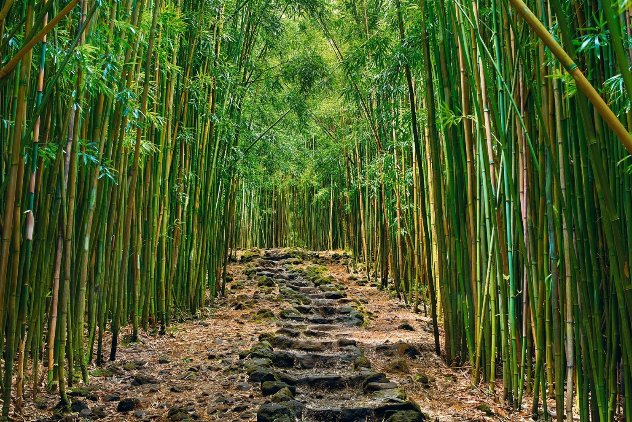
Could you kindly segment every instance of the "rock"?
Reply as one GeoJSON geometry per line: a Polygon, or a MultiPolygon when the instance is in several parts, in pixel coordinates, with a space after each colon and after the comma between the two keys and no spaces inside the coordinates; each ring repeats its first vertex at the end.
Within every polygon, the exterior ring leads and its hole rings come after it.
{"type": "Polygon", "coordinates": [[[271,368],[265,367],[257,367],[256,369],[250,372],[249,377],[249,381],[253,382],[257,382],[272,381],[277,379],[277,375],[275,373],[271,368]]]}
{"type": "Polygon", "coordinates": [[[488,416],[494,416],[495,413],[493,411],[489,405],[485,403],[480,403],[476,408],[476,409],[485,413],[487,417],[488,416]]]}
{"type": "Polygon", "coordinates": [[[306,354],[304,355],[300,355],[296,357],[296,361],[298,366],[303,369],[311,369],[315,367],[316,365],[316,357],[312,354],[306,354]]]}
{"type": "Polygon", "coordinates": [[[282,335],[290,337],[299,337],[300,335],[300,331],[289,328],[283,327],[276,331],[276,334],[282,335]]]}
{"type": "Polygon", "coordinates": [[[404,324],[400,324],[398,327],[399,330],[410,331],[415,331],[414,327],[408,323],[402,323],[404,324]]]}
{"type": "MultiPolygon", "coordinates": [[[[380,390],[373,392],[373,397],[382,401],[393,403],[402,403],[406,402],[407,395],[405,391],[399,388],[392,389],[380,390]]],[[[397,409],[400,410],[411,410],[411,409],[397,409]]],[[[417,409],[412,409],[413,411],[417,409]]]]}
{"type": "Polygon", "coordinates": [[[385,422],[423,422],[427,420],[426,416],[422,413],[417,411],[411,410],[407,410],[405,411],[400,411],[396,412],[389,417],[385,422]]]}
{"type": "Polygon", "coordinates": [[[87,388],[83,387],[73,389],[70,393],[67,394],[71,397],[83,397],[91,401],[98,401],[98,397],[94,392],[87,388]]]}
{"type": "Polygon", "coordinates": [[[295,417],[294,412],[287,406],[275,403],[267,403],[262,405],[257,414],[257,422],[291,422],[295,417]]]}
{"type": "Polygon", "coordinates": [[[295,349],[311,352],[323,352],[330,345],[324,342],[319,342],[313,341],[306,340],[302,341],[295,341],[293,345],[295,349]]]}
{"type": "Polygon", "coordinates": [[[276,351],[272,357],[272,361],[275,366],[283,368],[290,368],[294,366],[295,361],[295,357],[292,353],[285,351],[276,351]]]}
{"type": "Polygon", "coordinates": [[[117,406],[117,411],[120,412],[128,412],[137,409],[141,406],[141,401],[137,398],[125,398],[120,401],[117,406]]]}
{"type": "Polygon", "coordinates": [[[161,364],[168,364],[172,361],[167,357],[165,356],[161,356],[160,358],[159,356],[158,363],[161,364]]]}
{"type": "Polygon", "coordinates": [[[296,387],[288,384],[282,381],[266,381],[262,383],[262,395],[265,397],[272,395],[276,393],[280,390],[286,388],[294,395],[296,392],[296,387]]]}
{"type": "Polygon", "coordinates": [[[338,308],[338,310],[337,310],[339,314],[343,314],[348,315],[356,311],[353,307],[349,306],[345,306],[338,308]]]}
{"type": "Polygon", "coordinates": [[[402,359],[396,359],[392,361],[387,365],[386,370],[389,372],[406,374],[410,373],[410,369],[406,360],[402,359]]]}
{"type": "Polygon", "coordinates": [[[363,370],[357,375],[353,377],[351,381],[355,385],[359,385],[363,386],[363,387],[369,383],[374,382],[378,383],[385,382],[389,382],[385,374],[380,372],[377,372],[369,370],[363,370]]]}
{"type": "Polygon", "coordinates": [[[72,412],[81,412],[82,410],[89,409],[88,405],[83,401],[81,400],[74,400],[73,402],[72,400],[71,408],[70,406],[72,412]]]}
{"type": "Polygon", "coordinates": [[[142,410],[137,410],[134,412],[134,416],[137,418],[144,418],[146,416],[146,412],[142,410]]]}
{"type": "Polygon", "coordinates": [[[272,364],[272,360],[268,358],[253,358],[250,360],[250,364],[258,366],[266,366],[270,367],[272,364]]]}
{"type": "Polygon", "coordinates": [[[342,347],[349,346],[356,346],[357,344],[356,340],[352,339],[341,338],[339,339],[338,340],[338,346],[342,347]]]}
{"type": "Polygon", "coordinates": [[[282,388],[282,389],[278,391],[271,396],[270,395],[270,400],[275,403],[279,403],[288,401],[293,400],[294,396],[289,388],[282,388]]]}
{"type": "Polygon", "coordinates": [[[306,385],[312,388],[318,388],[339,389],[344,388],[345,384],[342,377],[338,375],[311,375],[299,379],[298,382],[299,384],[306,385]]]}
{"type": "Polygon", "coordinates": [[[336,291],[331,291],[333,292],[326,292],[324,293],[324,297],[327,299],[341,299],[345,296],[341,293],[336,291]]]}
{"type": "Polygon", "coordinates": [[[319,316],[309,317],[308,321],[313,324],[324,325],[334,322],[334,319],[326,317],[319,316]]]}
{"type": "Polygon", "coordinates": [[[348,326],[354,326],[358,327],[363,325],[365,321],[364,319],[364,315],[360,312],[354,311],[354,312],[346,316],[340,317],[339,320],[342,323],[348,326]]]}
{"type": "Polygon", "coordinates": [[[364,368],[371,368],[371,363],[367,357],[363,355],[359,355],[354,361],[354,367],[355,369],[364,368]]]}
{"type": "Polygon", "coordinates": [[[88,408],[84,408],[86,409],[82,409],[79,413],[79,416],[84,417],[88,417],[92,415],[92,410],[88,408]]]}
{"type": "Polygon", "coordinates": [[[424,373],[414,374],[413,379],[416,383],[417,382],[423,386],[423,387],[428,388],[433,380],[425,374],[424,373]]]}
{"type": "Polygon", "coordinates": [[[170,389],[171,392],[177,393],[181,393],[185,391],[185,388],[184,388],[180,386],[172,386],[170,389]]]}
{"type": "Polygon", "coordinates": [[[241,391],[246,391],[250,389],[251,388],[249,384],[247,383],[238,383],[236,386],[237,389],[241,391]]]}
{"type": "Polygon", "coordinates": [[[133,361],[130,361],[123,364],[123,368],[126,370],[139,370],[143,368],[145,366],[146,362],[141,360],[137,360],[133,361]]]}
{"type": "Polygon", "coordinates": [[[418,349],[414,346],[404,342],[398,342],[400,343],[396,343],[397,349],[397,353],[401,356],[407,356],[414,359],[415,358],[420,355],[420,353],[418,349]]]}
{"type": "Polygon", "coordinates": [[[387,356],[393,356],[397,355],[402,356],[406,356],[411,358],[415,358],[421,354],[418,348],[410,344],[403,342],[398,342],[396,343],[384,343],[376,347],[376,352],[380,353],[387,356]]]}
{"type": "Polygon", "coordinates": [[[287,401],[282,404],[287,407],[295,416],[296,418],[300,419],[304,409],[304,404],[296,400],[291,400],[287,401]]]}
{"type": "MultiPolygon", "coordinates": [[[[274,348],[289,349],[293,348],[294,342],[292,338],[282,335],[268,335],[267,340],[274,348]]],[[[272,358],[272,356],[269,357],[272,358]]]]}
{"type": "Polygon", "coordinates": [[[398,386],[396,383],[392,382],[369,382],[364,386],[365,391],[379,391],[393,389],[397,388],[398,386]]]}
{"type": "Polygon", "coordinates": [[[247,407],[249,406],[241,404],[243,405],[238,405],[233,408],[233,412],[239,413],[243,412],[249,408],[247,407]]]}
{"type": "Polygon", "coordinates": [[[105,418],[108,414],[106,411],[105,407],[99,406],[101,407],[96,407],[92,410],[91,415],[91,419],[98,419],[105,418]]]}
{"type": "Polygon", "coordinates": [[[189,407],[180,407],[176,406],[169,409],[167,416],[168,420],[173,421],[180,421],[191,420],[193,415],[189,413],[195,410],[189,407]]]}
{"type": "Polygon", "coordinates": [[[271,319],[275,318],[275,316],[273,312],[269,309],[261,309],[256,312],[255,317],[257,319],[271,319]]]}
{"type": "Polygon", "coordinates": [[[142,375],[135,375],[132,380],[132,386],[140,386],[148,384],[158,384],[158,380],[155,378],[151,376],[147,376],[140,374],[142,375]]]}
{"type": "Polygon", "coordinates": [[[296,386],[298,382],[296,378],[289,374],[281,372],[277,374],[278,380],[283,382],[289,385],[296,386]]]}
{"type": "Polygon", "coordinates": [[[271,359],[273,355],[272,346],[269,342],[265,341],[261,341],[253,346],[250,350],[240,352],[239,356],[241,360],[249,356],[253,358],[264,358],[271,359]]]}
{"type": "Polygon", "coordinates": [[[119,401],[121,400],[121,396],[119,394],[113,393],[115,394],[110,394],[105,396],[104,401],[108,402],[119,401]]]}
{"type": "Polygon", "coordinates": [[[287,309],[280,311],[279,316],[280,318],[289,320],[294,321],[300,321],[304,320],[305,317],[295,309],[287,309]]]}
{"type": "Polygon", "coordinates": [[[372,413],[372,409],[365,407],[359,407],[355,408],[329,408],[308,410],[310,420],[346,422],[354,422],[371,420],[373,419],[369,419],[372,413]]]}
{"type": "Polygon", "coordinates": [[[298,305],[294,307],[296,308],[295,309],[302,314],[308,314],[312,313],[313,308],[310,306],[302,305],[298,305]]]}
{"type": "Polygon", "coordinates": [[[267,276],[259,276],[257,282],[258,287],[274,287],[275,285],[274,280],[271,278],[267,276]]]}

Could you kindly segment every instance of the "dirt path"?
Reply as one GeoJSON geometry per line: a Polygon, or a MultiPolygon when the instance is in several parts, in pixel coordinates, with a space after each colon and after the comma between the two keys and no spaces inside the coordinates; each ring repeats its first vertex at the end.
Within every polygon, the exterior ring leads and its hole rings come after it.
{"type": "MultiPolygon", "coordinates": [[[[263,252],[248,251],[231,268],[230,294],[197,320],[183,321],[172,325],[167,336],[144,336],[139,343],[124,344],[118,361],[93,369],[90,388],[74,388],[73,413],[64,420],[256,421],[401,421],[436,420],[440,421],[517,420],[468,382],[468,371],[449,368],[433,353],[433,343],[429,318],[414,313],[347,270],[348,259],[340,254],[274,250],[263,252]]],[[[60,420],[53,413],[56,399],[53,394],[41,394],[35,403],[29,403],[23,414],[25,420],[60,420]]]]}

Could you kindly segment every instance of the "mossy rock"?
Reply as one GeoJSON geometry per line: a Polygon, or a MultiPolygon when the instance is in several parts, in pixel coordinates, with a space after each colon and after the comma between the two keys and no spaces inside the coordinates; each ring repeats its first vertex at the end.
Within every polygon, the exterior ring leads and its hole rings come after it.
{"type": "Polygon", "coordinates": [[[252,249],[244,251],[240,259],[240,262],[245,263],[261,257],[261,250],[252,249]]]}
{"type": "Polygon", "coordinates": [[[407,398],[406,392],[400,388],[393,388],[395,389],[390,389],[375,391],[372,396],[377,399],[384,400],[391,402],[404,402],[407,398]]]}
{"type": "Polygon", "coordinates": [[[393,373],[399,373],[406,374],[410,373],[410,368],[406,360],[404,359],[395,359],[388,364],[386,368],[387,371],[393,373]]]}
{"type": "Polygon", "coordinates": [[[288,384],[282,381],[264,381],[261,386],[262,394],[265,397],[273,395],[282,390],[288,390],[290,393],[290,399],[293,398],[296,393],[296,387],[288,384]]]}
{"type": "Polygon", "coordinates": [[[493,411],[489,405],[485,403],[480,403],[476,408],[476,409],[485,413],[487,417],[488,416],[494,416],[495,413],[493,411]]]}
{"type": "Polygon", "coordinates": [[[257,277],[257,283],[258,287],[274,287],[275,283],[273,279],[267,276],[262,275],[257,277]]]}
{"type": "Polygon", "coordinates": [[[90,388],[82,386],[83,387],[77,387],[67,394],[71,397],[83,397],[89,400],[93,401],[97,401],[98,397],[90,388]]]}
{"type": "Polygon", "coordinates": [[[123,363],[123,367],[124,369],[129,371],[134,370],[139,370],[143,368],[145,366],[146,362],[142,361],[131,361],[123,363]]]}
{"type": "Polygon", "coordinates": [[[293,400],[294,396],[288,387],[284,387],[272,395],[270,396],[270,400],[274,403],[279,403],[288,401],[293,400]]]}
{"type": "Polygon", "coordinates": [[[355,369],[364,368],[371,368],[371,363],[369,359],[363,354],[359,356],[354,360],[354,367],[355,369]]]}
{"type": "Polygon", "coordinates": [[[293,319],[302,318],[302,317],[301,313],[297,310],[293,308],[288,308],[290,309],[284,309],[280,311],[279,316],[280,318],[289,319],[293,319]]]}
{"type": "Polygon", "coordinates": [[[273,351],[272,347],[268,341],[262,341],[252,346],[249,350],[240,352],[239,357],[243,359],[249,356],[252,358],[258,358],[269,359],[271,360],[273,356],[273,351]]]}
{"type": "Polygon", "coordinates": [[[251,263],[247,263],[243,270],[244,274],[248,276],[249,277],[251,277],[255,275],[259,268],[253,264],[251,263]]]}
{"type": "Polygon", "coordinates": [[[235,291],[243,288],[245,285],[243,281],[239,281],[230,285],[229,289],[233,291],[235,291]]]}
{"type": "Polygon", "coordinates": [[[422,386],[426,388],[430,387],[431,382],[435,380],[423,373],[418,373],[413,376],[413,380],[417,383],[421,384],[422,386]]]}
{"type": "Polygon", "coordinates": [[[100,378],[111,377],[115,375],[115,371],[109,368],[98,368],[91,371],[90,370],[90,375],[93,377],[100,378]]]}
{"type": "Polygon", "coordinates": [[[263,308],[265,309],[262,309],[258,310],[254,316],[254,320],[264,320],[271,319],[275,318],[275,314],[269,309],[263,308]]]}

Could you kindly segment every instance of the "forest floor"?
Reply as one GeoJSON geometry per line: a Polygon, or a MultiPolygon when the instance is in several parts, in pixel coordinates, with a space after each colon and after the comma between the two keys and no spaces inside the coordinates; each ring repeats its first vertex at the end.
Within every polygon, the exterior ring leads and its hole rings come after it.
{"type": "MultiPolygon", "coordinates": [[[[418,408],[428,420],[445,421],[526,420],[523,414],[512,414],[481,389],[471,386],[468,368],[451,368],[435,355],[430,318],[413,312],[401,302],[370,285],[358,274],[349,273],[348,260],[340,253],[311,253],[277,250],[240,252],[240,261],[231,264],[226,298],[216,301],[204,317],[172,324],[165,336],[143,335],[138,343],[123,343],[116,361],[92,368],[90,386],[73,389],[73,414],[64,416],[64,420],[163,420],[254,421],[283,420],[279,415],[288,410],[280,405],[293,403],[301,409],[304,421],[373,421],[384,420],[399,411],[398,418],[388,420],[412,421],[425,419],[416,413],[418,408]]],[[[60,420],[53,412],[57,399],[53,393],[41,393],[36,401],[27,404],[19,420],[60,420]]]]}

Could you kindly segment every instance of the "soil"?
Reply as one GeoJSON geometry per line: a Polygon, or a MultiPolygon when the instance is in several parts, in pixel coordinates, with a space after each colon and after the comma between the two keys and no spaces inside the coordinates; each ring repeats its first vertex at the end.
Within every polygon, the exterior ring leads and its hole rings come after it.
{"type": "Polygon", "coordinates": [[[166,335],[142,334],[138,342],[121,344],[116,361],[91,367],[90,386],[77,385],[73,391],[73,414],[59,415],[55,409],[58,399],[55,393],[40,392],[35,400],[28,399],[21,415],[15,415],[15,420],[34,420],[169,421],[197,420],[204,421],[247,421],[266,420],[265,411],[275,411],[291,402],[303,409],[305,421],[352,420],[385,420],[400,412],[393,420],[419,420],[416,411],[426,420],[447,421],[526,420],[526,413],[513,413],[486,392],[487,386],[471,386],[469,368],[451,368],[435,353],[430,317],[412,310],[393,296],[370,285],[362,275],[349,269],[350,259],[342,252],[309,253],[295,250],[242,251],[229,268],[232,278],[227,287],[227,298],[217,300],[198,318],[172,323],[166,335]],[[401,407],[384,413],[375,413],[385,400],[401,407]],[[342,418],[341,412],[350,407],[364,416],[342,418]],[[253,364],[267,382],[252,380],[253,364]],[[382,377],[369,380],[363,378],[369,371],[382,377]],[[269,362],[260,356],[268,354],[268,347],[274,355],[269,362]]]}

